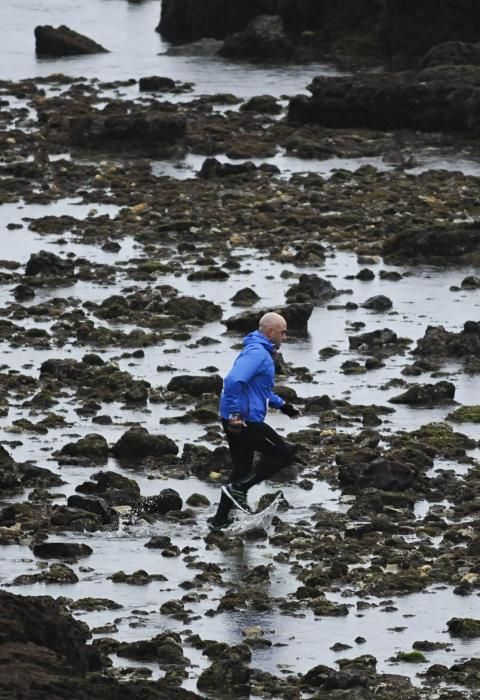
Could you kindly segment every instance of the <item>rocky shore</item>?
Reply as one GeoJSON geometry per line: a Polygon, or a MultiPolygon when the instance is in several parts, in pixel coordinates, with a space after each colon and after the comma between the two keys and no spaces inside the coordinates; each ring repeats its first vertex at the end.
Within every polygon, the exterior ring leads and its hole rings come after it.
{"type": "MultiPolygon", "coordinates": [[[[475,699],[479,681],[478,644],[480,624],[474,603],[479,593],[479,405],[461,400],[478,381],[480,337],[476,298],[480,285],[480,179],[457,170],[417,168],[426,156],[452,154],[478,164],[478,64],[462,64],[459,46],[432,54],[416,69],[313,80],[310,97],[259,94],[245,101],[233,94],[196,95],[192,84],[156,74],[108,82],[63,74],[0,83],[1,211],[5,258],[0,261],[0,336],[4,353],[0,376],[0,549],[6,563],[0,578],[1,698],[230,698],[462,700],[475,699]],[[297,462],[261,495],[260,506],[267,506],[281,489],[283,496],[269,521],[211,533],[206,522],[229,471],[229,457],[216,416],[223,373],[244,333],[253,329],[266,308],[285,315],[291,335],[279,363],[278,392],[303,409],[304,419],[283,425],[297,462]],[[427,638],[413,620],[443,595],[449,596],[427,638]],[[195,156],[200,167],[188,177],[174,178],[160,168],[195,156]],[[332,168],[328,177],[318,171],[323,162],[361,162],[375,158],[384,167],[332,168]],[[375,639],[398,638],[387,659],[375,639]],[[304,164],[297,172],[281,171],[279,157],[304,164]],[[289,663],[273,662],[285,647],[291,649],[289,663]],[[405,607],[415,598],[415,614],[405,607]]],[[[420,2],[407,48],[397,38],[404,19],[401,2],[349,2],[343,13],[331,3],[237,3],[220,14],[217,3],[164,0],[160,30],[178,41],[236,34],[259,15],[280,15],[289,32],[279,25],[271,43],[289,59],[293,33],[318,32],[328,51],[371,33],[375,53],[416,59],[447,38],[471,42],[480,18],[466,0],[451,15],[420,2]],[[453,18],[448,36],[442,33],[446,17],[453,18]]]]}

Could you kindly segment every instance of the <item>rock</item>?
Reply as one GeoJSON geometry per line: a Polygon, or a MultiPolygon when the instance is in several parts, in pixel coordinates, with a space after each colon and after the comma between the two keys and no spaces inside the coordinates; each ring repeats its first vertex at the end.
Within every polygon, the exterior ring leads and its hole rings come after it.
{"type": "Polygon", "coordinates": [[[457,41],[448,41],[432,47],[419,62],[418,66],[420,69],[442,65],[480,65],[480,44],[457,41]]]}
{"type": "Polygon", "coordinates": [[[163,515],[170,511],[182,510],[183,502],[179,494],[173,489],[168,488],[162,490],[158,495],[145,497],[141,498],[136,507],[137,514],[146,513],[159,515],[163,515]]]}
{"type": "Polygon", "coordinates": [[[39,276],[60,276],[70,278],[74,276],[74,271],[75,263],[71,260],[66,260],[53,253],[42,250],[40,252],[31,254],[25,268],[25,275],[30,277],[39,276]]]}
{"type": "Polygon", "coordinates": [[[73,508],[78,508],[84,511],[101,516],[103,524],[111,522],[113,515],[112,509],[104,499],[98,496],[91,496],[87,497],[74,494],[67,498],[67,506],[73,508]]]}
{"type": "Polygon", "coordinates": [[[224,38],[230,34],[244,31],[246,26],[263,11],[280,16],[296,44],[311,42],[317,57],[337,51],[342,58],[349,53],[355,57],[380,60],[384,58],[407,61],[425,54],[431,47],[453,38],[467,42],[476,42],[480,33],[480,9],[469,0],[459,0],[455,3],[443,3],[440,7],[435,0],[422,0],[407,11],[401,0],[387,0],[382,4],[352,0],[339,4],[324,0],[271,0],[261,3],[253,1],[239,3],[235,0],[204,0],[200,2],[190,2],[186,0],[164,0],[158,30],[171,42],[192,41],[206,37],[224,38]]]}
{"type": "Polygon", "coordinates": [[[330,300],[339,294],[332,283],[319,277],[315,274],[301,274],[297,283],[287,289],[286,294],[287,302],[292,303],[299,303],[310,302],[314,304],[330,300]]]}
{"type": "Polygon", "coordinates": [[[175,82],[172,78],[157,76],[151,76],[147,77],[141,77],[139,80],[139,91],[170,91],[175,88],[175,82]]]}
{"type": "MultiPolygon", "coordinates": [[[[100,675],[103,664],[101,655],[95,647],[86,643],[91,636],[87,626],[83,622],[75,620],[65,609],[60,598],[56,600],[49,596],[25,596],[13,595],[2,590],[0,594],[0,640],[2,664],[2,673],[0,677],[0,695],[7,698],[34,698],[38,700],[67,700],[71,698],[87,698],[94,700],[136,700],[141,696],[145,700],[199,700],[198,694],[168,684],[162,679],[154,684],[143,681],[130,682],[100,675]]],[[[181,659],[180,654],[170,653],[170,658],[181,659]]]]}
{"type": "Polygon", "coordinates": [[[362,268],[357,274],[355,277],[361,281],[370,281],[374,279],[375,278],[375,274],[371,269],[367,268],[362,268]]]}
{"type": "Polygon", "coordinates": [[[105,464],[108,460],[108,455],[109,451],[108,444],[103,436],[95,433],[91,433],[80,439],[76,442],[68,443],[62,447],[58,454],[61,456],[86,457],[96,464],[105,464]]]}
{"type": "Polygon", "coordinates": [[[35,556],[48,559],[54,558],[61,559],[75,559],[90,556],[93,552],[92,548],[86,544],[57,542],[44,542],[33,547],[33,552],[35,556]]]}
{"type": "Polygon", "coordinates": [[[390,399],[389,402],[396,404],[419,405],[434,405],[440,403],[450,403],[454,400],[455,392],[455,385],[450,382],[445,381],[441,381],[434,384],[429,384],[423,385],[415,384],[409,387],[406,391],[399,395],[390,399]]]}
{"type": "Polygon", "coordinates": [[[432,228],[420,230],[410,229],[386,239],[383,245],[383,253],[385,262],[409,262],[439,264],[456,264],[479,261],[478,243],[480,232],[476,224],[467,225],[458,223],[454,228],[445,230],[432,228]]]}
{"type": "Polygon", "coordinates": [[[174,455],[178,454],[178,448],[174,441],[166,436],[151,435],[145,428],[139,427],[133,427],[124,433],[112,448],[112,452],[115,457],[120,460],[132,460],[137,461],[149,456],[174,455]]]}
{"type": "Polygon", "coordinates": [[[279,114],[282,110],[282,106],[277,101],[277,99],[270,95],[259,95],[253,97],[248,100],[240,107],[240,111],[249,111],[267,114],[279,114]]]}
{"type": "Polygon", "coordinates": [[[186,120],[185,116],[173,113],[156,111],[152,114],[138,107],[138,111],[132,110],[128,115],[121,112],[105,115],[101,113],[92,113],[87,116],[72,117],[68,118],[69,139],[72,146],[94,148],[122,148],[126,150],[133,148],[142,149],[149,153],[156,154],[159,149],[165,148],[184,136],[186,132],[186,120]]]}
{"type": "Polygon", "coordinates": [[[205,393],[212,393],[219,396],[223,387],[223,380],[221,376],[216,374],[205,376],[201,376],[179,375],[172,378],[167,386],[167,390],[179,394],[187,394],[191,396],[198,397],[205,393]]]}
{"type": "Polygon", "coordinates": [[[136,481],[115,472],[104,472],[100,471],[92,476],[92,481],[85,482],[76,487],[76,491],[89,495],[96,495],[102,498],[110,505],[132,505],[136,503],[140,495],[140,489],[136,481]]]}
{"type": "Polygon", "coordinates": [[[411,464],[381,458],[377,458],[368,463],[357,462],[340,465],[338,477],[341,486],[350,492],[357,492],[367,488],[373,488],[385,491],[403,491],[418,486],[418,470],[411,464]]]}
{"type": "Polygon", "coordinates": [[[211,692],[218,692],[219,687],[229,696],[250,696],[250,683],[251,671],[242,661],[231,659],[214,661],[211,666],[203,671],[200,675],[197,682],[197,686],[200,691],[211,692]]]}
{"type": "Polygon", "coordinates": [[[150,640],[141,640],[133,642],[123,642],[118,646],[117,651],[118,656],[139,660],[148,661],[155,661],[161,666],[173,664],[179,664],[186,665],[188,661],[183,653],[180,636],[174,632],[164,632],[157,635],[150,640]]]}
{"type": "Polygon", "coordinates": [[[222,163],[215,158],[210,157],[205,159],[198,174],[200,178],[208,180],[218,178],[222,178],[232,176],[239,176],[248,175],[257,170],[257,166],[253,162],[249,161],[234,164],[228,163],[222,163]]]}
{"type": "Polygon", "coordinates": [[[447,623],[449,633],[453,636],[469,639],[480,637],[480,620],[468,618],[452,618],[447,623]]]}
{"type": "Polygon", "coordinates": [[[226,58],[256,61],[284,61],[289,59],[293,52],[293,46],[285,31],[282,18],[277,15],[259,15],[248,24],[244,31],[228,36],[218,54],[226,58]]]}
{"type": "Polygon", "coordinates": [[[32,299],[35,297],[35,291],[29,285],[25,284],[18,284],[13,290],[13,294],[15,299],[20,302],[32,299]]]}
{"type": "Polygon", "coordinates": [[[70,29],[64,25],[55,28],[49,25],[37,26],[34,31],[35,35],[36,49],[37,56],[63,56],[102,53],[108,52],[107,50],[89,38],[70,29]]]}
{"type": "Polygon", "coordinates": [[[187,321],[197,325],[202,325],[207,322],[219,320],[222,316],[222,307],[208,300],[194,298],[194,297],[185,296],[172,298],[165,305],[165,312],[183,321],[187,321]]]}
{"type": "Polygon", "coordinates": [[[461,285],[462,289],[479,289],[480,287],[480,277],[471,275],[466,277],[462,280],[461,285]]]}
{"type": "Polygon", "coordinates": [[[244,306],[246,307],[251,306],[261,299],[260,298],[255,291],[248,287],[240,290],[231,298],[232,304],[236,306],[244,306]]]}
{"type": "Polygon", "coordinates": [[[385,311],[391,309],[393,304],[391,300],[387,297],[383,295],[377,295],[366,300],[362,305],[363,308],[369,309],[377,311],[385,311]]]}
{"type": "Polygon", "coordinates": [[[291,124],[315,123],[328,128],[366,128],[384,130],[400,129],[404,128],[425,131],[463,131],[474,136],[480,133],[480,121],[477,114],[478,87],[480,82],[480,70],[474,66],[444,66],[416,71],[409,71],[394,73],[371,73],[358,77],[316,77],[308,87],[312,94],[311,98],[301,95],[295,96],[289,101],[288,120],[291,124]]]}
{"type": "Polygon", "coordinates": [[[355,336],[349,336],[349,345],[351,349],[359,349],[372,350],[376,348],[382,348],[386,346],[393,346],[398,342],[398,337],[396,333],[387,328],[365,333],[355,336]]]}
{"type": "Polygon", "coordinates": [[[232,330],[247,333],[257,329],[260,318],[268,311],[274,311],[280,314],[285,318],[287,325],[289,331],[304,333],[307,332],[308,322],[314,307],[311,303],[301,303],[269,309],[257,309],[250,311],[231,317],[224,322],[228,330],[232,330]]]}

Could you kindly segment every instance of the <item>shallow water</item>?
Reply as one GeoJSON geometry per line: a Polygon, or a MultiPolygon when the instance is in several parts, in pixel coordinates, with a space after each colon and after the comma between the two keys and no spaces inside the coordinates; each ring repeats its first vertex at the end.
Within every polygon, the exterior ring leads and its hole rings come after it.
{"type": "MultiPolygon", "coordinates": [[[[226,580],[231,583],[254,566],[271,562],[277,550],[263,543],[250,544],[237,556],[205,548],[206,520],[214,506],[199,513],[196,527],[168,522],[124,524],[117,532],[61,536],[62,540],[87,541],[94,549],[93,555],[73,566],[81,581],[75,586],[10,586],[17,574],[37,572],[37,563],[27,546],[0,547],[0,585],[22,594],[110,597],[125,606],[119,611],[76,615],[93,627],[119,619],[116,638],[128,641],[150,637],[164,630],[191,628],[203,637],[238,642],[245,627],[260,624],[276,647],[253,653],[252,665],[272,671],[305,671],[319,663],[333,665],[338,658],[370,653],[378,657],[378,670],[414,676],[418,669],[405,664],[392,665],[389,658],[400,650],[407,651],[415,640],[451,641],[445,633],[446,621],[452,617],[477,616],[478,596],[455,596],[448,587],[395,599],[396,612],[382,612],[382,604],[358,614],[354,606],[346,618],[285,617],[278,611],[260,614],[247,611],[204,617],[206,610],[216,607],[224,589],[206,588],[207,599],[187,605],[201,618],[185,625],[159,613],[162,602],[185,594],[178,584],[196,575],[181,556],[170,560],[143,546],[153,534],[169,534],[180,548],[193,545],[200,560],[215,561],[223,566],[226,580]],[[141,568],[166,575],[169,581],[138,587],[112,583],[107,577],[121,569],[129,572],[141,568]],[[350,643],[353,648],[336,654],[329,649],[334,642],[350,643]],[[367,639],[365,646],[353,641],[359,634],[367,639]],[[132,612],[139,609],[148,613],[145,617],[132,612]],[[400,634],[389,629],[406,626],[400,634]]],[[[352,290],[333,301],[336,306],[351,300],[359,304],[378,293],[391,297],[394,309],[386,314],[321,306],[313,310],[307,338],[291,338],[282,350],[286,360],[296,366],[307,366],[315,377],[313,383],[287,382],[302,397],[326,393],[335,399],[348,398],[353,404],[385,404],[403,389],[384,388],[413,359],[408,353],[387,358],[383,368],[361,375],[344,375],[339,366],[347,359],[364,360],[349,351],[348,342],[352,322],[365,322],[362,332],[387,327],[412,340],[410,351],[429,325],[441,325],[458,332],[465,321],[479,319],[480,291],[451,292],[450,287],[478,270],[468,267],[445,270],[423,267],[394,269],[409,274],[396,283],[379,279],[378,271],[391,268],[382,263],[371,266],[377,275],[370,283],[351,278],[363,267],[351,253],[337,252],[318,267],[301,268],[273,262],[262,254],[236,248],[246,274],[233,272],[227,282],[189,282],[185,277],[158,277],[155,284],[172,283],[181,293],[208,298],[221,304],[225,318],[239,311],[229,301],[235,292],[248,285],[259,293],[262,307],[282,303],[286,289],[295,281],[281,278],[282,271],[315,273],[331,280],[337,289],[352,290]],[[335,346],[340,354],[322,362],[317,352],[325,346],[335,346]]],[[[276,67],[230,64],[219,59],[160,56],[168,47],[154,30],[161,10],[157,0],[132,5],[124,0],[12,0],[1,5],[3,78],[18,79],[60,72],[111,81],[157,74],[195,83],[190,96],[230,91],[243,98],[256,94],[289,95],[306,91],[306,85],[319,73],[335,75],[335,68],[323,65],[276,67]],[[33,27],[44,24],[65,24],[103,44],[112,53],[71,59],[35,59],[33,27]]],[[[133,420],[154,432],[167,432],[179,444],[204,441],[205,425],[177,423],[161,426],[159,420],[181,412],[161,404],[133,410],[114,402],[101,408],[115,420],[113,426],[98,426],[74,413],[75,404],[68,393],[59,409],[72,426],[50,431],[46,437],[12,431],[12,421],[25,415],[24,407],[12,405],[8,416],[0,419],[0,441],[20,440],[20,445],[8,448],[19,462],[30,459],[60,474],[67,483],[52,490],[59,504],[98,469],[56,465],[51,450],[89,432],[101,432],[112,446],[133,420]]],[[[143,359],[122,358],[118,347],[101,350],[73,345],[45,350],[3,347],[3,362],[13,369],[37,376],[41,362],[50,357],[80,358],[91,350],[156,387],[164,387],[174,374],[198,373],[211,364],[223,375],[232,364],[237,336],[226,333],[224,324],[216,322],[191,331],[192,339],[183,345],[171,341],[146,349],[143,359]],[[219,345],[187,347],[205,335],[220,340],[219,345]],[[157,366],[169,363],[176,369],[159,373],[157,366]]],[[[32,233],[23,218],[67,214],[77,217],[118,214],[118,207],[68,199],[47,205],[7,204],[0,206],[0,257],[25,264],[31,253],[44,249],[63,255],[70,253],[109,265],[142,256],[142,248],[131,238],[122,238],[119,253],[108,253],[93,245],[80,243],[68,233],[59,237],[32,233]],[[8,231],[7,223],[24,223],[24,229],[8,231]]],[[[349,502],[324,482],[315,480],[309,492],[291,483],[282,487],[291,508],[280,517],[293,522],[310,519],[314,505],[345,512],[349,502]]],[[[164,479],[141,470],[127,471],[111,459],[106,467],[135,477],[144,496],[156,494],[163,488],[175,488],[184,499],[195,492],[205,494],[214,505],[220,492],[217,486],[194,479],[164,479]]],[[[278,165],[284,178],[295,172],[317,172],[328,177],[335,168],[354,170],[367,162],[381,170],[391,167],[381,159],[331,159],[320,161],[291,158],[281,153],[266,161],[278,165]]],[[[124,288],[128,277],[119,265],[115,285],[79,281],[66,288],[37,290],[32,305],[53,297],[71,297],[98,302],[124,288]]],[[[443,420],[452,407],[425,409],[395,406],[395,413],[386,416],[381,431],[410,430],[431,421],[443,420]]],[[[414,174],[431,167],[480,174],[476,161],[427,152],[416,155],[420,165],[407,171],[414,174]]],[[[480,376],[469,377],[453,363],[444,369],[453,372],[457,400],[468,405],[478,403],[480,376]]],[[[154,173],[182,178],[194,176],[204,158],[190,154],[179,162],[153,161],[154,173]]],[[[453,650],[428,653],[429,663],[451,663],[479,653],[480,643],[455,641],[453,650]]],[[[288,565],[275,564],[270,590],[272,596],[286,596],[299,586],[288,565]]],[[[271,424],[284,434],[316,423],[312,415],[291,423],[284,415],[271,415],[271,424]]],[[[1,285],[0,308],[13,301],[12,285],[1,285]]],[[[208,662],[199,652],[187,647],[184,653],[202,669],[208,662]]],[[[432,504],[419,500],[414,515],[422,519],[432,504]]],[[[477,439],[477,425],[467,424],[455,428],[477,439]]],[[[451,468],[464,475],[466,467],[438,461],[434,468],[451,468]]],[[[25,320],[19,325],[49,328],[52,322],[25,320]]],[[[254,501],[276,484],[258,486],[252,493],[254,501]]],[[[328,597],[355,605],[356,601],[339,593],[328,597]]],[[[130,98],[138,95],[138,86],[119,90],[130,98]]],[[[184,686],[194,689],[196,668],[184,686]]],[[[436,382],[426,374],[408,381],[436,382]]],[[[114,658],[115,664],[134,666],[134,661],[114,658]]]]}

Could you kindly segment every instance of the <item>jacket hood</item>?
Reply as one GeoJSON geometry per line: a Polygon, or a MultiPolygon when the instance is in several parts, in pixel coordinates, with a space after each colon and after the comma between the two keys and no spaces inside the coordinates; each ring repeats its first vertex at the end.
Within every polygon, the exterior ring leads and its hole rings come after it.
{"type": "Polygon", "coordinates": [[[263,335],[260,331],[257,330],[250,333],[244,337],[243,342],[245,348],[250,347],[253,345],[261,345],[267,349],[272,355],[275,350],[275,345],[263,335]]]}

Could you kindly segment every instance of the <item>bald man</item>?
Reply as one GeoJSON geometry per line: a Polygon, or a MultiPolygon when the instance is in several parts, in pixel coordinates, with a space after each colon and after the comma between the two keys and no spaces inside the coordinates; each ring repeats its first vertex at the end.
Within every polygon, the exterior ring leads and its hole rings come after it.
{"type": "Polygon", "coordinates": [[[229,446],[232,464],[231,482],[223,488],[217,512],[210,522],[213,528],[222,528],[229,524],[229,511],[238,506],[249,511],[247,496],[248,490],[292,463],[292,451],[280,435],[263,421],[269,405],[294,419],[302,412],[273,392],[275,373],[274,354],[286,338],[287,326],[285,319],[277,313],[269,312],[260,318],[258,330],[247,335],[242,342],[244,346],[225,379],[220,402],[220,415],[229,446]],[[255,452],[261,453],[261,457],[254,470],[253,465],[255,452]]]}

